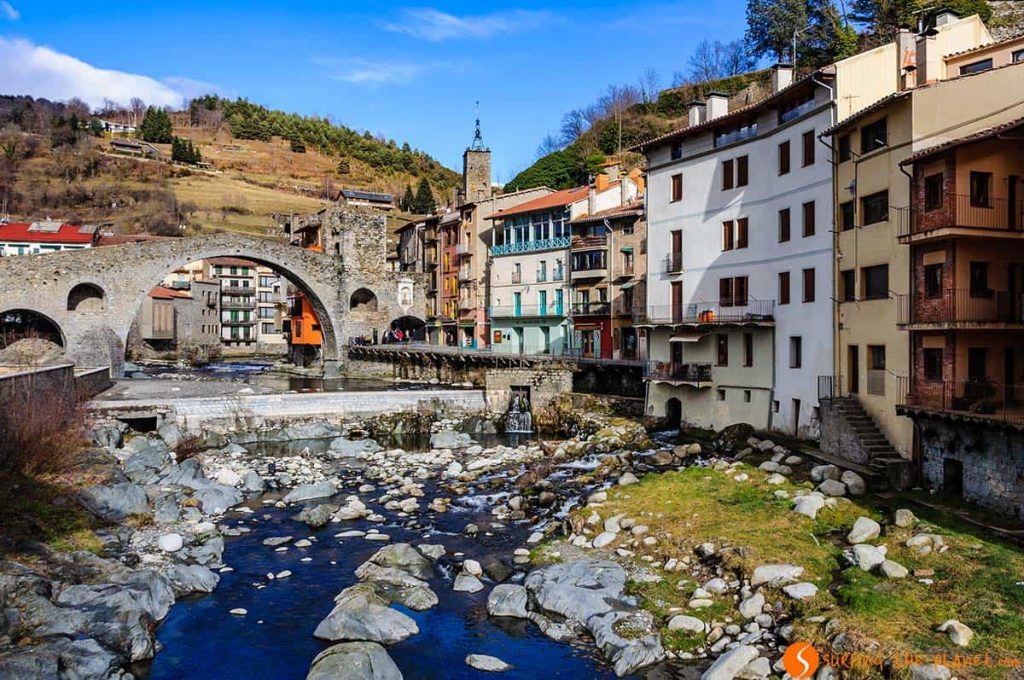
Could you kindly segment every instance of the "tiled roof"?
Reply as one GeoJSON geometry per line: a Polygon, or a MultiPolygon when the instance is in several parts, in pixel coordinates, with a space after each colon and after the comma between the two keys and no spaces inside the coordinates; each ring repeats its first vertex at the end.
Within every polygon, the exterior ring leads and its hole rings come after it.
{"type": "Polygon", "coordinates": [[[589,192],[588,186],[574,188],[557,191],[494,213],[483,218],[486,219],[494,219],[523,214],[569,205],[587,197],[589,192]]]}
{"type": "Polygon", "coordinates": [[[910,97],[914,89],[908,89],[892,93],[857,111],[831,127],[823,131],[822,135],[830,135],[863,118],[886,107],[892,102],[910,97]]]}
{"type": "Polygon", "coordinates": [[[73,244],[91,244],[97,239],[97,231],[95,226],[62,224],[42,229],[35,228],[40,223],[28,223],[12,222],[5,224],[0,224],[0,241],[9,242],[73,244]]]}
{"type": "Polygon", "coordinates": [[[191,294],[187,291],[181,290],[177,290],[162,286],[158,286],[151,289],[148,294],[149,297],[155,299],[164,299],[168,300],[173,299],[191,299],[191,294]]]}
{"type": "Polygon", "coordinates": [[[995,137],[1002,133],[1017,127],[1024,126],[1024,116],[998,125],[983,129],[971,134],[930,147],[916,153],[901,161],[900,165],[910,165],[947,150],[964,145],[982,141],[995,137]]]}
{"type": "Polygon", "coordinates": [[[216,257],[208,260],[210,264],[214,265],[231,266],[240,266],[255,267],[256,263],[246,259],[233,257],[216,257]]]}
{"type": "Polygon", "coordinates": [[[1024,35],[1018,35],[1002,40],[988,43],[949,54],[943,56],[943,60],[947,60],[964,56],[974,53],[983,52],[995,48],[1000,48],[1015,43],[1019,43],[1024,44],[1024,35]]]}
{"type": "Polygon", "coordinates": [[[386,193],[347,189],[342,189],[339,195],[349,199],[359,199],[374,202],[382,202],[389,203],[393,202],[393,195],[386,193]]]}
{"type": "Polygon", "coordinates": [[[572,223],[577,224],[608,219],[612,219],[631,216],[641,216],[644,212],[644,204],[643,200],[636,200],[624,205],[596,212],[591,215],[584,215],[572,220],[572,223]]]}

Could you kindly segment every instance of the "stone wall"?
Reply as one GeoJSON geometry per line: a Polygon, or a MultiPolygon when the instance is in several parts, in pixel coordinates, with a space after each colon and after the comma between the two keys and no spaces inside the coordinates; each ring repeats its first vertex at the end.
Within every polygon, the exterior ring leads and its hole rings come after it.
{"type": "Polygon", "coordinates": [[[975,423],[943,422],[923,419],[916,422],[920,437],[922,460],[922,472],[927,484],[939,490],[947,490],[957,483],[946,478],[948,461],[957,461],[962,467],[963,499],[1024,520],[1024,432],[1010,428],[989,427],[975,423]]]}
{"type": "Polygon", "coordinates": [[[870,457],[856,433],[850,427],[846,420],[829,399],[820,400],[821,433],[819,448],[824,452],[835,455],[858,464],[868,465],[870,457]]]}
{"type": "Polygon", "coordinates": [[[497,413],[503,413],[508,410],[512,387],[530,387],[531,408],[534,412],[547,406],[559,396],[573,392],[573,370],[568,366],[551,365],[532,368],[489,368],[485,370],[485,392],[488,410],[497,413]]]}
{"type": "Polygon", "coordinates": [[[643,380],[643,367],[637,366],[614,364],[594,364],[581,362],[578,370],[573,377],[574,391],[593,394],[612,395],[639,398],[645,397],[645,384],[643,380]]]}
{"type": "Polygon", "coordinates": [[[110,376],[110,369],[107,367],[102,367],[76,371],[74,375],[76,397],[80,401],[85,401],[91,399],[102,392],[111,387],[112,383],[110,376]]]}

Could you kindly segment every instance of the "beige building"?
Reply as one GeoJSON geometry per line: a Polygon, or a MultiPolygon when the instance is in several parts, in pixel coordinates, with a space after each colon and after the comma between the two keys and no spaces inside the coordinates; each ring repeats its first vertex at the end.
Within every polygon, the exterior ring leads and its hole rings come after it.
{"type": "MultiPolygon", "coordinates": [[[[909,303],[910,249],[896,237],[906,225],[910,179],[901,162],[922,148],[1021,116],[1024,105],[1024,67],[1003,58],[1001,67],[959,74],[962,65],[978,61],[978,55],[1007,55],[1024,46],[1021,39],[964,52],[963,41],[991,42],[977,16],[940,25],[938,34],[916,38],[912,55],[901,60],[901,89],[857,112],[829,130],[835,155],[835,310],[835,376],[823,379],[822,388],[834,396],[855,397],[894,449],[904,458],[912,457],[913,429],[910,420],[896,414],[896,407],[902,400],[911,362],[908,333],[898,320],[909,303]],[[952,50],[958,53],[943,57],[942,50],[952,50]]],[[[899,41],[910,45],[911,36],[904,34],[899,41]]]]}

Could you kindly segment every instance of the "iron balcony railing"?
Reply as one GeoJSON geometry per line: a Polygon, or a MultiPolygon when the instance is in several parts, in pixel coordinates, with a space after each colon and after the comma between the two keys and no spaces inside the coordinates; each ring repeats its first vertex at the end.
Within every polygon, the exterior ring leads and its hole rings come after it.
{"type": "Polygon", "coordinates": [[[934,205],[927,205],[922,209],[915,207],[903,208],[898,211],[898,237],[905,238],[945,228],[956,228],[986,230],[1018,232],[1024,229],[1024,199],[1011,200],[999,198],[990,198],[984,201],[974,196],[958,194],[943,194],[940,200],[934,205]]]}
{"type": "Polygon", "coordinates": [[[616,278],[629,278],[635,276],[635,267],[632,265],[627,265],[619,268],[619,270],[615,273],[616,278]]]}
{"type": "Polygon", "coordinates": [[[547,274],[546,270],[538,270],[536,274],[536,283],[543,283],[547,281],[547,274]]]}
{"type": "Polygon", "coordinates": [[[565,316],[563,306],[555,304],[543,305],[526,305],[494,306],[490,307],[489,314],[490,318],[544,318],[548,317],[561,318],[565,316]]]}
{"type": "Polygon", "coordinates": [[[664,271],[667,273],[680,273],[683,269],[683,257],[681,252],[677,252],[666,255],[664,263],[664,271]]]}
{"type": "Polygon", "coordinates": [[[251,286],[247,287],[243,286],[238,286],[228,285],[221,288],[221,295],[240,296],[251,296],[256,294],[256,288],[251,286]]]}
{"type": "Polygon", "coordinates": [[[251,326],[255,325],[259,320],[255,318],[250,319],[221,319],[221,324],[225,326],[251,326]]]}
{"type": "Polygon", "coordinates": [[[931,381],[916,377],[912,378],[901,378],[901,394],[906,396],[899,402],[904,407],[944,413],[987,417],[994,420],[1024,424],[1024,383],[1003,384],[985,379],[954,381],[931,381]]]}
{"type": "Polygon", "coordinates": [[[255,309],[257,305],[255,299],[250,298],[244,301],[229,301],[221,300],[221,309],[228,310],[251,310],[255,309]]]}
{"type": "Polygon", "coordinates": [[[609,316],[611,308],[611,303],[607,301],[594,301],[590,302],[575,302],[571,304],[572,316],[592,316],[596,315],[609,316]]]}
{"type": "Polygon", "coordinates": [[[513,271],[511,276],[511,280],[513,284],[517,284],[522,283],[522,273],[519,271],[513,271]]]}
{"type": "Polygon", "coordinates": [[[565,268],[557,268],[552,273],[552,281],[563,281],[565,277],[565,268]]]}
{"type": "Polygon", "coordinates": [[[703,324],[707,325],[765,323],[773,322],[775,301],[749,298],[744,304],[731,304],[698,302],[682,305],[655,305],[634,309],[634,323],[652,325],[703,324]]]}
{"type": "Polygon", "coordinates": [[[713,374],[712,363],[678,363],[652,360],[648,362],[645,368],[645,377],[656,380],[660,380],[695,383],[711,383],[713,374]]]}
{"type": "Polygon", "coordinates": [[[472,270],[466,269],[460,269],[458,273],[458,278],[460,282],[474,281],[474,275],[472,270]]]}
{"type": "Polygon", "coordinates": [[[507,244],[497,245],[491,247],[491,255],[497,256],[538,251],[560,249],[567,249],[570,245],[570,238],[566,236],[553,238],[537,240],[532,240],[507,244]]]}
{"type": "Polygon", "coordinates": [[[968,289],[948,289],[933,297],[908,294],[897,294],[897,325],[948,325],[966,323],[997,323],[1024,324],[1024,293],[1011,294],[1006,291],[972,291],[968,289]]]}
{"type": "Polygon", "coordinates": [[[456,247],[455,251],[457,256],[468,256],[472,255],[472,250],[470,246],[463,243],[459,243],[456,247]]]}

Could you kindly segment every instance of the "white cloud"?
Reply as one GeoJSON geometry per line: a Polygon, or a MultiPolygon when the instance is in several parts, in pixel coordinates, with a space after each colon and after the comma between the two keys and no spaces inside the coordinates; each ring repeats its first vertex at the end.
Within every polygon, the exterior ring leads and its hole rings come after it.
{"type": "Polygon", "coordinates": [[[20,14],[16,8],[11,5],[11,3],[6,0],[0,0],[0,14],[6,19],[12,21],[16,21],[20,18],[20,14]]]}
{"type": "Polygon", "coordinates": [[[37,45],[27,40],[0,37],[0,87],[4,94],[24,94],[56,100],[66,100],[76,96],[96,108],[106,99],[125,104],[133,97],[140,97],[148,104],[159,106],[179,106],[185,98],[214,91],[213,85],[185,78],[171,78],[161,81],[147,76],[119,71],[99,68],[48,47],[37,45]]]}
{"type": "Polygon", "coordinates": [[[482,15],[468,16],[457,16],[432,8],[410,8],[402,10],[402,20],[385,23],[382,28],[389,31],[403,33],[430,41],[439,41],[461,38],[483,39],[499,34],[505,34],[532,29],[549,22],[553,18],[549,12],[541,11],[513,10],[482,15]]]}
{"type": "Polygon", "coordinates": [[[344,59],[332,59],[314,59],[315,63],[329,67],[332,72],[331,77],[336,80],[353,84],[368,85],[404,84],[429,71],[449,67],[445,64],[436,62],[411,62],[387,60],[375,61],[360,58],[344,59]]]}

